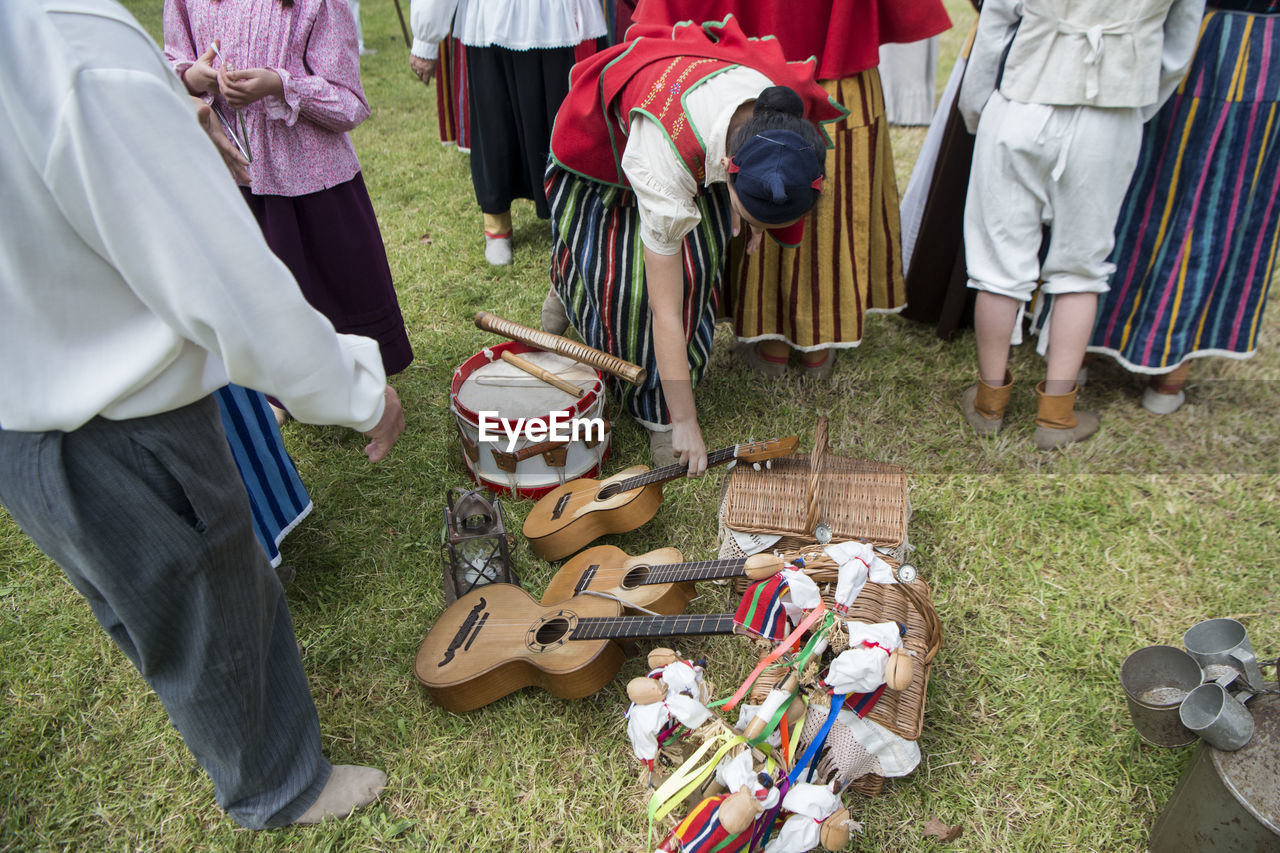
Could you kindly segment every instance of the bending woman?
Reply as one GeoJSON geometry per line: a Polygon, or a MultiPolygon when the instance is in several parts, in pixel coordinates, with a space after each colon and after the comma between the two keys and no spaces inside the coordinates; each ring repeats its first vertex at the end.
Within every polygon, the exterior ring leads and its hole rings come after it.
{"type": "Polygon", "coordinates": [[[613,384],[628,411],[648,430],[654,464],[686,463],[691,477],[706,471],[706,449],[698,422],[692,387],[701,379],[710,353],[726,246],[744,220],[751,227],[753,248],[768,229],[782,242],[795,244],[804,217],[820,196],[827,140],[814,123],[836,121],[844,113],[814,81],[813,62],[788,63],[775,40],[748,39],[731,16],[718,23],[670,27],[634,25],[626,41],[574,66],[569,94],[555,120],[546,185],[553,223],[552,288],[543,312],[543,328],[560,332],[569,320],[586,343],[646,367],[649,376],[643,386],[613,384]]]}

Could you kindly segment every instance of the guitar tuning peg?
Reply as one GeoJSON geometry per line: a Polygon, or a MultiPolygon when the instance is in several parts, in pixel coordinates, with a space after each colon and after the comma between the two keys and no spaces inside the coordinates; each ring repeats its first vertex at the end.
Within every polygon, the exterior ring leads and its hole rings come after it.
{"type": "Polygon", "coordinates": [[[765,465],[767,469],[771,470],[772,468],[772,464],[773,460],[769,459],[768,461],[767,459],[765,465]]]}
{"type": "Polygon", "coordinates": [[[738,459],[732,459],[726,467],[726,471],[731,471],[735,468],[738,463],[738,459]]]}
{"type": "Polygon", "coordinates": [[[754,462],[753,465],[753,469],[756,471],[761,471],[762,469],[761,464],[758,462],[754,462]]]}

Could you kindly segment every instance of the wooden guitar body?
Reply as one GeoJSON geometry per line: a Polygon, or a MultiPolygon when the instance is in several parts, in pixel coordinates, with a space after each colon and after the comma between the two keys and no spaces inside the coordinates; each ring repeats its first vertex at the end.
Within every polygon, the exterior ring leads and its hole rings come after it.
{"type": "Polygon", "coordinates": [[[626,659],[619,644],[609,639],[567,641],[567,635],[581,616],[617,616],[622,610],[617,602],[589,595],[560,606],[542,607],[517,585],[490,584],[462,596],[445,610],[419,646],[415,662],[415,675],[438,705],[452,712],[472,711],[521,688],[536,685],[562,698],[579,698],[592,694],[612,680],[626,659]]]}
{"type": "Polygon", "coordinates": [[[677,548],[663,548],[633,557],[616,547],[605,545],[588,548],[565,563],[548,584],[541,601],[545,606],[566,600],[587,590],[608,594],[624,600],[627,605],[665,614],[681,613],[697,592],[692,582],[672,583],[647,583],[650,566],[683,562],[683,556],[677,548]]]}
{"type": "Polygon", "coordinates": [[[599,499],[600,492],[612,483],[648,472],[648,467],[641,465],[628,468],[604,480],[577,479],[558,487],[539,500],[531,510],[524,523],[523,533],[534,552],[547,561],[557,560],[574,553],[590,542],[603,535],[633,530],[650,520],[656,513],[663,500],[662,483],[655,483],[615,494],[603,499],[599,499]]]}

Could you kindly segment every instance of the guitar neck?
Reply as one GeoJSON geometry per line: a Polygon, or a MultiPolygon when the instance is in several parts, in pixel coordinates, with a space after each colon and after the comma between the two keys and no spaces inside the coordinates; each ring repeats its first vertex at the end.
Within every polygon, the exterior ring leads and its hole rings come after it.
{"type": "Polygon", "coordinates": [[[746,558],[736,558],[668,564],[651,565],[645,578],[638,581],[636,585],[646,585],[732,578],[745,576],[746,558]]]}
{"type": "MultiPolygon", "coordinates": [[[[633,490],[644,486],[662,483],[685,476],[687,472],[687,465],[680,463],[664,466],[612,483],[614,493],[633,490]]],[[[727,463],[735,458],[737,450],[737,445],[709,452],[707,458],[708,467],[727,463]]]]}
{"type": "Polygon", "coordinates": [[[672,636],[730,634],[734,631],[734,614],[682,614],[681,615],[653,616],[586,617],[578,619],[572,634],[573,640],[628,639],[668,637],[672,636]]]}

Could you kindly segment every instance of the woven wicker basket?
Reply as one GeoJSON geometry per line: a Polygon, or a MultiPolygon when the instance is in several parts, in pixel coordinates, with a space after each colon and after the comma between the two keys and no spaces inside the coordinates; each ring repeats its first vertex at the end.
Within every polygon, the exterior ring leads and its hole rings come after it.
{"type": "MultiPolygon", "coordinates": [[[[902,691],[885,690],[868,718],[904,738],[914,740],[920,736],[923,726],[925,701],[932,663],[942,644],[943,633],[937,613],[931,602],[929,586],[918,577],[910,583],[887,584],[867,583],[847,612],[847,619],[870,623],[897,621],[908,626],[902,643],[913,655],[914,665],[911,683],[902,691]]],[[[827,605],[834,608],[834,594],[838,573],[834,561],[820,553],[806,553],[805,571],[817,584],[827,605]]],[[[752,702],[761,703],[785,670],[774,668],[763,673],[752,686],[752,702]]],[[[876,774],[868,774],[854,781],[849,789],[865,796],[875,796],[883,792],[884,778],[876,774]]],[[[735,584],[745,590],[746,583],[738,580],[735,584]]],[[[886,560],[897,570],[896,561],[886,560]]]]}
{"type": "Polygon", "coordinates": [[[906,542],[908,507],[906,471],[898,466],[828,454],[827,421],[823,416],[816,425],[813,450],[807,457],[787,457],[773,461],[772,468],[758,471],[748,465],[736,465],[728,478],[724,504],[724,525],[730,529],[747,533],[782,535],[783,539],[774,547],[786,549],[812,544],[814,530],[820,522],[829,526],[834,542],[856,539],[888,548],[899,548],[906,542]]]}

